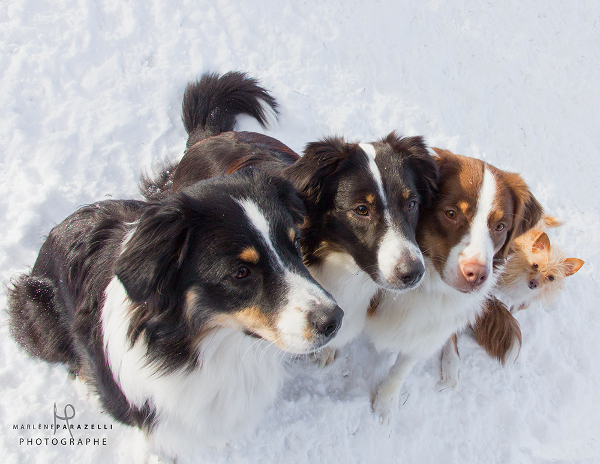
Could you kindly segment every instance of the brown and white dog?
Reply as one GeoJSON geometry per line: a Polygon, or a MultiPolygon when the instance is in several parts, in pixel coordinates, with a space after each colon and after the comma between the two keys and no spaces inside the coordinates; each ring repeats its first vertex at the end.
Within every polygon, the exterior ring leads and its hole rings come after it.
{"type": "Polygon", "coordinates": [[[498,169],[483,161],[453,154],[447,150],[434,149],[440,172],[437,196],[432,205],[422,212],[417,230],[417,240],[425,258],[426,273],[421,286],[412,291],[399,294],[383,293],[377,304],[372,306],[367,323],[367,330],[378,350],[389,349],[398,353],[397,360],[373,396],[373,409],[380,417],[382,422],[388,422],[393,409],[397,407],[400,388],[415,363],[436,353],[454,333],[474,321],[497,278],[499,265],[504,261],[512,241],[533,226],[541,218],[542,208],[533,196],[521,176],[498,169]]]}

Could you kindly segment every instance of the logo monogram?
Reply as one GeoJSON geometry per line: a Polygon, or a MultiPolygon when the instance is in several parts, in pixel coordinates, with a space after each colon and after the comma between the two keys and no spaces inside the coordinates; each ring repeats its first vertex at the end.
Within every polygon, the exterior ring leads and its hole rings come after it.
{"type": "Polygon", "coordinates": [[[59,416],[57,413],[57,407],[55,402],[54,404],[54,435],[56,434],[57,426],[57,419],[60,420],[65,421],[70,434],[71,438],[73,438],[73,436],[69,422],[69,421],[75,417],[75,409],[73,405],[69,404],[65,405],[64,410],[64,416],[59,416]],[[71,415],[69,415],[68,411],[70,407],[71,415]]]}

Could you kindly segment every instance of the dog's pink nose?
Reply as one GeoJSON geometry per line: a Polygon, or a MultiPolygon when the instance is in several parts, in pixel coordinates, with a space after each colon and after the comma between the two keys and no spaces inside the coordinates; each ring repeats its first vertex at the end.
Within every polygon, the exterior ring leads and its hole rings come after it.
{"type": "Polygon", "coordinates": [[[533,290],[539,286],[539,283],[537,279],[531,279],[529,282],[529,288],[533,290]]]}
{"type": "Polygon", "coordinates": [[[460,269],[464,277],[471,285],[475,286],[479,286],[485,282],[488,276],[489,272],[487,266],[472,262],[467,262],[462,265],[460,269]]]}

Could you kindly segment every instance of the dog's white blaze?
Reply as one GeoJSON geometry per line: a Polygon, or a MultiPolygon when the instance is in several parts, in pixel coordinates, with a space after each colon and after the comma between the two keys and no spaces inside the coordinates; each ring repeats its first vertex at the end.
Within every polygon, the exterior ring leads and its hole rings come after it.
{"type": "Polygon", "coordinates": [[[336,305],[335,301],[330,297],[317,285],[287,268],[275,249],[270,236],[270,226],[265,216],[254,202],[248,199],[236,200],[241,205],[252,224],[259,233],[284,273],[284,277],[287,283],[288,290],[286,295],[287,303],[285,307],[281,312],[277,325],[283,343],[279,346],[289,351],[300,353],[313,351],[321,346],[315,346],[312,340],[306,339],[305,335],[309,329],[308,315],[311,311],[323,306],[333,309],[336,305]]]}
{"type": "MultiPolygon", "coordinates": [[[[494,248],[488,225],[488,219],[493,207],[496,191],[496,182],[492,173],[487,169],[485,169],[482,185],[479,192],[474,218],[469,228],[469,233],[464,236],[461,241],[450,250],[443,270],[444,280],[450,285],[459,280],[460,266],[460,261],[475,260],[491,269],[493,261],[494,248]]],[[[489,284],[480,287],[479,291],[489,288],[489,284]]]]}
{"type": "Polygon", "coordinates": [[[489,231],[488,222],[489,217],[492,210],[496,193],[496,181],[489,169],[485,169],[482,185],[479,194],[476,211],[470,230],[469,245],[462,251],[461,255],[464,259],[468,259],[472,257],[478,258],[480,263],[486,265],[491,268],[494,251],[493,241],[489,231]]]}
{"type": "Polygon", "coordinates": [[[236,200],[242,207],[246,215],[254,227],[259,233],[282,269],[286,269],[274,247],[270,235],[270,226],[265,216],[251,199],[240,199],[236,200]]]}
{"type": "Polygon", "coordinates": [[[384,278],[389,279],[394,273],[395,269],[399,262],[403,248],[404,237],[398,232],[392,228],[388,228],[380,244],[378,255],[378,264],[384,278]]]}
{"type": "Polygon", "coordinates": [[[386,220],[388,220],[389,225],[389,216],[387,199],[385,195],[381,174],[377,165],[375,161],[376,155],[375,149],[372,144],[360,143],[359,146],[367,155],[369,163],[369,168],[371,172],[376,184],[385,209],[387,214],[386,220]]]}

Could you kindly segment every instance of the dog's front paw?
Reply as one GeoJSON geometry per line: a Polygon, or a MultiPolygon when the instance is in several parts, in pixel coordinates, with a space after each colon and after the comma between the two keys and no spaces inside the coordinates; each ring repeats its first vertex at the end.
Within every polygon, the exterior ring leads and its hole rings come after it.
{"type": "Polygon", "coordinates": [[[393,412],[398,409],[399,400],[396,395],[385,395],[378,391],[374,396],[372,400],[372,407],[373,413],[377,415],[379,419],[379,423],[382,425],[387,426],[390,424],[392,418],[393,412]]]}
{"type": "Polygon", "coordinates": [[[319,368],[323,368],[327,366],[332,363],[335,359],[338,351],[334,348],[329,347],[325,347],[320,350],[314,353],[314,360],[319,368]]]}
{"type": "Polygon", "coordinates": [[[442,351],[441,358],[441,374],[439,382],[437,384],[439,391],[449,388],[455,389],[459,386],[460,359],[458,354],[457,341],[456,336],[452,336],[446,343],[442,351]]]}

